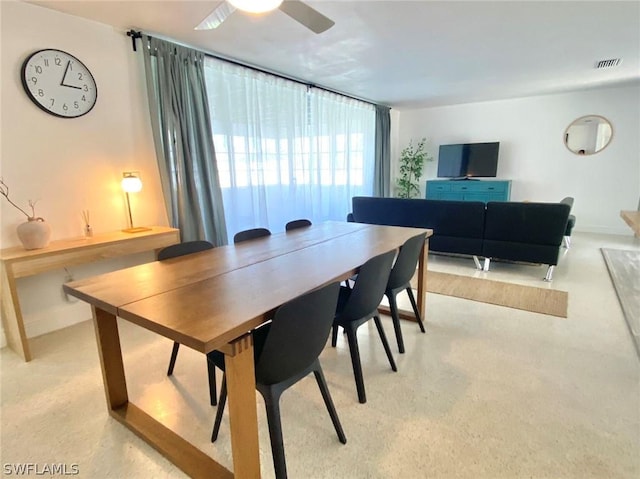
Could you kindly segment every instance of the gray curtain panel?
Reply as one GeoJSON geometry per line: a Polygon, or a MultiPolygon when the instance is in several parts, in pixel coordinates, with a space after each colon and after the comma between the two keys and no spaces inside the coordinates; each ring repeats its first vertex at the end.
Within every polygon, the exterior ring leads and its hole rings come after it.
{"type": "Polygon", "coordinates": [[[375,159],[374,180],[374,195],[380,197],[388,197],[391,195],[390,186],[391,167],[390,162],[390,108],[385,106],[376,105],[375,159]]]}
{"type": "Polygon", "coordinates": [[[203,53],[143,34],[143,52],[151,121],[164,198],[171,225],[180,229],[182,241],[207,240],[216,245],[227,244],[227,237],[221,190],[218,176],[204,76],[203,53]]]}

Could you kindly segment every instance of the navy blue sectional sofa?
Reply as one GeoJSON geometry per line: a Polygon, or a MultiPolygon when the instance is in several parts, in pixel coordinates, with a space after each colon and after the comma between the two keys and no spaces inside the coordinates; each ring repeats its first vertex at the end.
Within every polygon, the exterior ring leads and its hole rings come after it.
{"type": "Polygon", "coordinates": [[[561,203],[501,202],[484,202],[364,197],[353,197],[352,202],[352,212],[350,216],[355,222],[363,223],[428,228],[433,230],[434,234],[429,240],[429,249],[434,252],[472,255],[477,267],[488,271],[491,258],[532,263],[541,263],[549,266],[544,280],[551,281],[554,267],[558,264],[559,253],[566,230],[571,206],[561,203]],[[480,256],[485,258],[483,268],[478,260],[480,256]]]}

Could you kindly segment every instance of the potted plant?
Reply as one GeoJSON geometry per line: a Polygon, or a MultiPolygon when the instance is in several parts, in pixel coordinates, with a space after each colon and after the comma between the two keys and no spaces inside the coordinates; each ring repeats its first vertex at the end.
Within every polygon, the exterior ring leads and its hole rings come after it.
{"type": "Polygon", "coordinates": [[[17,226],[17,234],[25,249],[29,250],[43,248],[48,245],[51,234],[51,230],[49,224],[41,217],[36,217],[35,212],[35,205],[37,201],[29,200],[28,204],[31,209],[31,215],[20,207],[9,198],[9,188],[4,182],[0,177],[0,194],[5,197],[10,204],[23,214],[24,214],[28,221],[17,226]]]}
{"type": "Polygon", "coordinates": [[[422,137],[414,147],[412,139],[409,143],[409,145],[402,150],[400,158],[400,176],[397,180],[397,197],[402,198],[412,198],[420,194],[419,181],[423,172],[424,163],[427,161],[432,161],[433,157],[429,156],[425,150],[426,138],[422,137]]]}

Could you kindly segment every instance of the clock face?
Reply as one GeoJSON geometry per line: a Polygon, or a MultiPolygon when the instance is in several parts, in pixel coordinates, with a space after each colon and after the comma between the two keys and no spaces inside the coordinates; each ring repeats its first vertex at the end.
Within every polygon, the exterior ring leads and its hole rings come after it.
{"type": "Polygon", "coordinates": [[[41,109],[55,116],[66,118],[74,118],[84,115],[90,111],[96,103],[97,95],[97,88],[94,78],[86,66],[74,56],[59,50],[47,49],[38,51],[27,57],[22,66],[21,80],[26,92],[33,102],[41,109]]]}

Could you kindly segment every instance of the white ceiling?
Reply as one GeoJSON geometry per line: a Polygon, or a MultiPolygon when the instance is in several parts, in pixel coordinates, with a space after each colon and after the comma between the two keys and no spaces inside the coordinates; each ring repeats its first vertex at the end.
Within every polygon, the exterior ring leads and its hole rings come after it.
{"type": "Polygon", "coordinates": [[[413,108],[509,98],[598,87],[640,80],[640,1],[580,1],[489,2],[481,1],[334,1],[312,0],[305,2],[335,21],[335,27],[317,36],[278,10],[257,18],[237,11],[214,31],[193,31],[194,27],[219,4],[219,0],[181,1],[49,1],[28,2],[111,25],[123,31],[134,28],[302,80],[371,101],[399,108],[413,108]],[[594,69],[598,60],[623,57],[620,66],[602,70],[594,69]]]}

